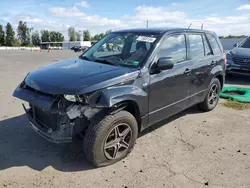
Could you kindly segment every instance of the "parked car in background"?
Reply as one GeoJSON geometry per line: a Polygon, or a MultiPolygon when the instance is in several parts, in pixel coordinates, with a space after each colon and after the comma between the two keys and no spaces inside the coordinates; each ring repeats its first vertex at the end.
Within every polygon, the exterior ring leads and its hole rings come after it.
{"type": "Polygon", "coordinates": [[[235,48],[234,48],[228,52],[226,56],[227,58],[227,63],[226,74],[229,75],[237,74],[240,75],[250,75],[250,37],[248,37],[239,44],[235,44],[235,48]]]}
{"type": "Polygon", "coordinates": [[[78,139],[83,143],[83,147],[87,160],[98,167],[112,164],[124,158],[132,151],[139,132],[156,123],[198,103],[199,108],[205,111],[213,110],[218,103],[220,91],[224,84],[225,72],[225,61],[222,46],[216,34],[210,31],[187,29],[135,29],[112,32],[96,43],[87,51],[77,58],[49,65],[29,73],[14,92],[14,96],[28,102],[30,106],[23,105],[33,129],[44,138],[52,142],[58,143],[71,142],[78,139]],[[111,43],[115,46],[119,46],[122,50],[98,50],[111,43]]]}
{"type": "Polygon", "coordinates": [[[81,52],[82,51],[82,47],[80,46],[74,46],[70,49],[73,50],[75,51],[73,52],[81,52]]]}
{"type": "Polygon", "coordinates": [[[73,50],[78,46],[73,46],[69,49],[73,50]]]}
{"type": "Polygon", "coordinates": [[[84,52],[90,47],[86,46],[74,46],[69,49],[76,51],[74,52],[84,52]]]}

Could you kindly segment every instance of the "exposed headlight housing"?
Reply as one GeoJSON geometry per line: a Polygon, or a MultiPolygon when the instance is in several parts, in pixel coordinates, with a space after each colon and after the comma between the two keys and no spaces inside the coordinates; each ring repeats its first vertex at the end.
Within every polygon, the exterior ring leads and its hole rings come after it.
{"type": "Polygon", "coordinates": [[[81,95],[82,96],[76,95],[64,95],[64,98],[69,101],[74,102],[81,102],[79,103],[85,102],[85,97],[81,95]]]}
{"type": "Polygon", "coordinates": [[[69,101],[74,102],[78,102],[76,100],[76,96],[74,95],[64,95],[64,98],[69,101]]]}

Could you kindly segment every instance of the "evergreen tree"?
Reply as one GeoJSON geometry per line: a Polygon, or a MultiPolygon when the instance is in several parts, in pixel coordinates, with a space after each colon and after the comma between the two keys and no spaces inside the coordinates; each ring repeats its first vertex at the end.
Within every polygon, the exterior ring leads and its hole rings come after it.
{"type": "Polygon", "coordinates": [[[3,31],[3,27],[0,23],[0,46],[4,46],[5,44],[5,32],[3,31]]]}
{"type": "Polygon", "coordinates": [[[36,46],[39,46],[41,41],[40,39],[39,32],[38,31],[34,31],[36,32],[32,33],[32,38],[31,36],[32,40],[32,44],[36,46]]]}
{"type": "Polygon", "coordinates": [[[6,46],[13,46],[15,41],[15,37],[13,36],[15,36],[15,32],[14,32],[12,27],[10,23],[7,23],[6,28],[6,37],[5,42],[6,46]]]}
{"type": "Polygon", "coordinates": [[[69,41],[76,41],[75,31],[74,27],[69,27],[68,29],[68,33],[69,41]]]}

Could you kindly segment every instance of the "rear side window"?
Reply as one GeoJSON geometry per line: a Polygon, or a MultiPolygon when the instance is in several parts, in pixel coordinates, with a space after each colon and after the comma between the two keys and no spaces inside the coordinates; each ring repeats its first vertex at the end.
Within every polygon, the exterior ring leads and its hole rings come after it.
{"type": "Polygon", "coordinates": [[[175,34],[177,35],[172,35],[165,39],[164,40],[159,47],[158,58],[163,57],[172,57],[174,63],[178,63],[181,62],[186,61],[186,44],[185,35],[183,34],[175,34]]]}
{"type": "Polygon", "coordinates": [[[221,51],[218,43],[213,35],[209,34],[207,34],[208,39],[212,47],[212,48],[214,55],[222,54],[221,53],[221,51]]]}
{"type": "Polygon", "coordinates": [[[190,51],[191,59],[199,59],[204,57],[204,50],[203,43],[203,39],[201,34],[189,34],[190,51]]]}

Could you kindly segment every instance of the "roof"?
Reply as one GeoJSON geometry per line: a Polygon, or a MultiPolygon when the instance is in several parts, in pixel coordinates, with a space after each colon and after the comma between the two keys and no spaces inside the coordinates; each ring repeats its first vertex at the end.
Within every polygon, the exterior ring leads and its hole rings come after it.
{"type": "Polygon", "coordinates": [[[148,32],[151,33],[160,34],[170,31],[186,31],[199,32],[203,31],[204,32],[209,32],[210,34],[210,31],[203,30],[197,29],[180,28],[135,28],[133,29],[129,29],[114,31],[114,33],[117,32],[136,32],[140,33],[138,32],[145,33],[143,32],[148,33],[148,32]]]}

